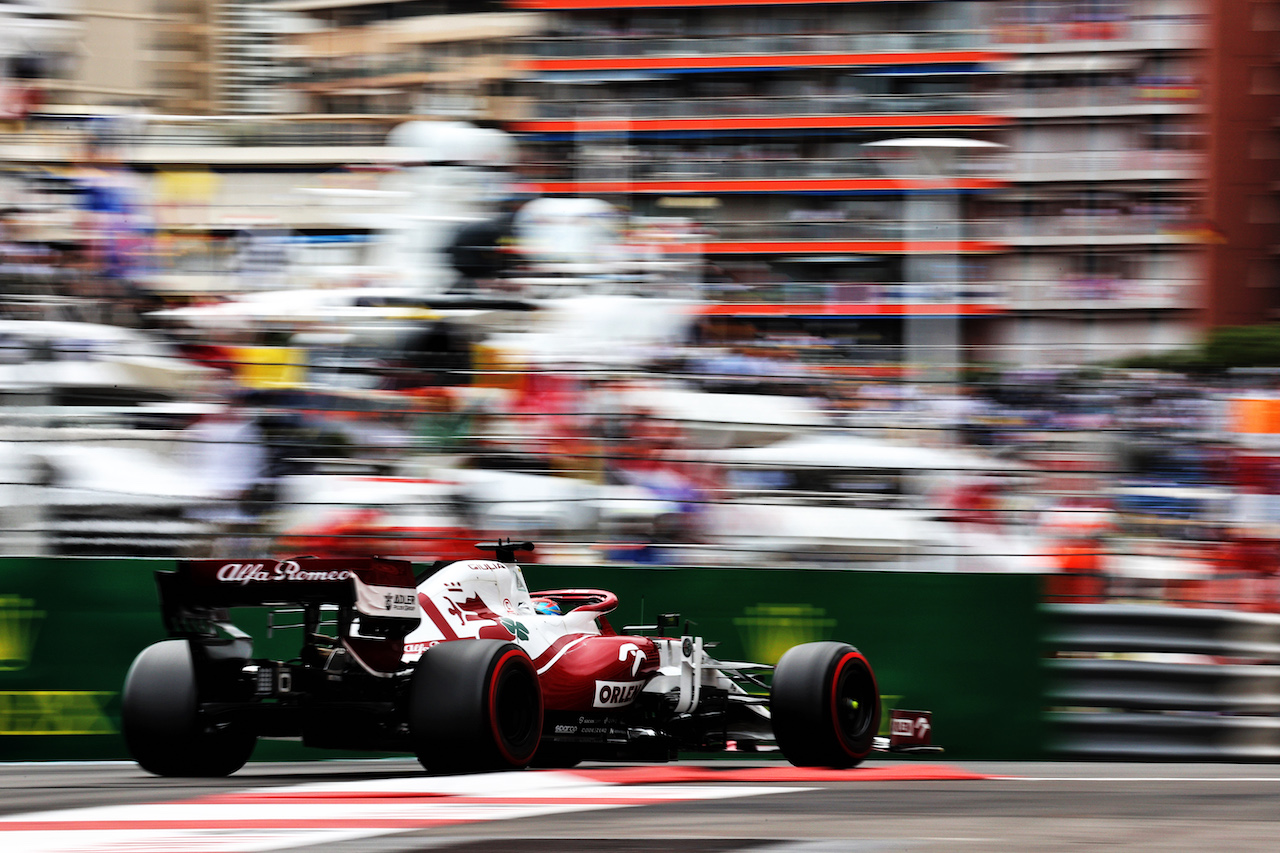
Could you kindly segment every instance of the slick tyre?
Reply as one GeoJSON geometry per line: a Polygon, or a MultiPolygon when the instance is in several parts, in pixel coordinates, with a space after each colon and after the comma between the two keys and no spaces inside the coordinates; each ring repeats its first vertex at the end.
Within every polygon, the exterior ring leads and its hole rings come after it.
{"type": "Polygon", "coordinates": [[[528,766],[539,748],[543,719],[542,695],[535,668],[526,653],[514,644],[498,640],[462,640],[443,643],[427,650],[421,657],[410,680],[408,706],[411,747],[424,767],[435,774],[515,769],[528,766]]]}
{"type": "Polygon", "coordinates": [[[144,649],[136,658],[127,673],[123,688],[121,714],[122,733],[129,753],[145,771],[161,776],[182,777],[222,777],[238,771],[248,760],[256,743],[256,736],[233,725],[210,726],[199,713],[200,686],[190,644],[185,640],[165,640],[144,649]]]}
{"type": "Polygon", "coordinates": [[[864,760],[870,752],[880,724],[881,708],[878,689],[872,669],[865,657],[850,645],[836,642],[815,642],[794,647],[785,653],[775,668],[771,689],[770,706],[773,730],[778,746],[788,761],[797,766],[850,768],[864,760]]]}

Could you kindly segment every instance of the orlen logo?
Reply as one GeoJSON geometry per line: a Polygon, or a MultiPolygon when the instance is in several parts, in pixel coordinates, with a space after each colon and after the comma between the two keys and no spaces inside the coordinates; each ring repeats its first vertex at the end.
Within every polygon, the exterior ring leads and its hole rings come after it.
{"type": "Polygon", "coordinates": [[[891,734],[901,736],[910,737],[914,735],[914,726],[915,720],[911,718],[896,718],[891,721],[891,734]]]}
{"type": "Polygon", "coordinates": [[[891,712],[891,744],[906,745],[929,745],[931,738],[931,713],[920,711],[907,711],[895,708],[891,712]]]}
{"type": "Polygon", "coordinates": [[[593,707],[598,708],[614,708],[627,706],[634,700],[641,686],[642,682],[620,682],[596,681],[593,707]]]}
{"type": "Polygon", "coordinates": [[[282,561],[270,567],[262,563],[228,563],[219,568],[215,577],[220,581],[245,585],[254,582],[300,581],[338,581],[354,578],[354,573],[348,570],[332,570],[328,571],[304,570],[296,561],[282,561]]]}

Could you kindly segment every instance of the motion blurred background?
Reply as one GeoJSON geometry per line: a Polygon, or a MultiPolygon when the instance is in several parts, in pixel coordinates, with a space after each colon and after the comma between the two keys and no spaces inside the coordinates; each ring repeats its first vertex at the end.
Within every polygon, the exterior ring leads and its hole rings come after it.
{"type": "Polygon", "coordinates": [[[425,560],[470,554],[472,541],[497,535],[536,539],[544,563],[904,569],[1045,573],[1053,601],[1148,600],[1275,611],[1280,514],[1280,335],[1275,332],[1280,20],[1275,4],[1237,0],[925,0],[870,2],[315,0],[43,0],[3,7],[0,155],[0,552],[17,556],[394,555],[425,560]]]}

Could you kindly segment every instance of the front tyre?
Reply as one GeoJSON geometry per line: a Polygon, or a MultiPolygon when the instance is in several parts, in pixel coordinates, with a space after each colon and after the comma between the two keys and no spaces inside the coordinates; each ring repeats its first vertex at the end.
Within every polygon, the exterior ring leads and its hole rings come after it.
{"type": "Polygon", "coordinates": [[[500,640],[463,640],[446,642],[428,649],[421,657],[410,680],[408,705],[409,727],[413,750],[426,770],[439,773],[518,769],[528,766],[539,748],[543,718],[542,695],[535,668],[527,654],[516,645],[500,640]]]}
{"type": "Polygon", "coordinates": [[[772,724],[778,746],[788,761],[797,766],[848,768],[859,764],[870,752],[880,724],[881,707],[878,689],[871,666],[864,656],[853,647],[840,642],[814,642],[793,647],[782,656],[774,671],[770,701],[772,724]]]}
{"type": "Polygon", "coordinates": [[[218,777],[231,775],[246,763],[256,744],[254,735],[234,725],[210,726],[199,713],[199,681],[189,641],[172,639],[153,644],[139,654],[129,669],[124,682],[121,713],[122,732],[129,753],[145,771],[162,776],[191,777],[218,777]]]}

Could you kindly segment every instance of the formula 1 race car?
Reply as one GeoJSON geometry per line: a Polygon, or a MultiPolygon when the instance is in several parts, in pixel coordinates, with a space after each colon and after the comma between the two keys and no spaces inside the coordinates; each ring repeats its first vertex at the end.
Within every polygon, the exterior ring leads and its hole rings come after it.
{"type": "Polygon", "coordinates": [[[299,738],[310,746],[367,751],[412,752],[429,772],[465,772],[538,766],[567,767],[586,759],[666,761],[686,751],[777,748],[794,765],[846,768],[859,764],[877,745],[882,705],[872,667],[854,647],[838,642],[814,642],[793,647],[774,666],[713,660],[703,639],[679,630],[679,616],[662,616],[658,625],[615,631],[606,618],[618,602],[613,593],[583,588],[530,592],[513,554],[531,543],[482,543],[495,557],[434,564],[415,579],[413,563],[387,559],[191,560],[156,576],[168,638],[141,651],[127,673],[122,698],[122,729],[128,749],[141,768],[163,776],[222,776],[242,768],[259,738],[299,738]],[[301,650],[288,661],[254,658],[252,639],[230,621],[229,608],[268,607],[273,632],[288,626],[302,632],[301,650]]]}

